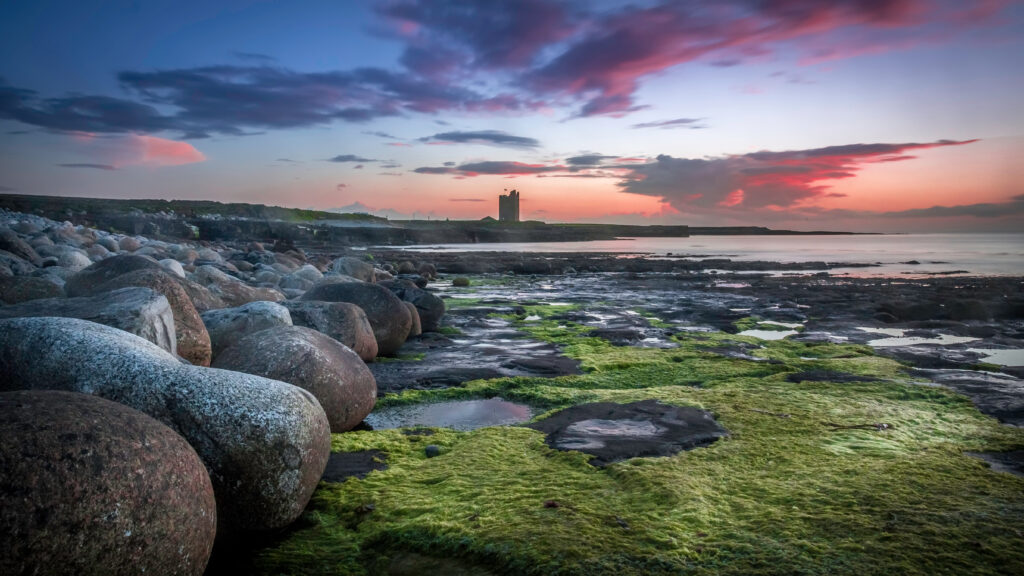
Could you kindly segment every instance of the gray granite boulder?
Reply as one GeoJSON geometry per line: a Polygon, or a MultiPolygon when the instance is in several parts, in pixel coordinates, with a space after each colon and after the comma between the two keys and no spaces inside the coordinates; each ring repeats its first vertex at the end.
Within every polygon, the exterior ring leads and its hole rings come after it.
{"type": "Polygon", "coordinates": [[[41,264],[41,258],[32,247],[15,232],[9,228],[5,227],[0,227],[0,249],[12,254],[37,266],[41,264]]]}
{"type": "Polygon", "coordinates": [[[214,359],[225,349],[233,345],[241,339],[252,333],[279,326],[292,326],[292,320],[288,309],[278,303],[261,301],[246,304],[239,307],[206,311],[200,314],[210,336],[213,355],[214,359]]]}
{"type": "Polygon", "coordinates": [[[423,332],[434,332],[438,330],[442,318],[447,310],[443,300],[431,293],[418,287],[412,281],[399,279],[379,283],[401,299],[414,305],[419,313],[423,332]]]}
{"type": "Polygon", "coordinates": [[[19,318],[0,321],[0,389],[52,389],[87,392],[134,408],[152,416],[183,436],[200,456],[209,471],[216,496],[218,523],[222,529],[266,530],[282,527],[295,520],[305,507],[325,467],[331,446],[327,419],[315,397],[301,389],[285,383],[243,373],[188,365],[142,338],[99,324],[68,318],[19,318]]]}
{"type": "Polygon", "coordinates": [[[36,270],[36,266],[30,262],[7,251],[0,249],[0,265],[7,267],[15,275],[26,275],[30,274],[36,270]]]}
{"type": "Polygon", "coordinates": [[[76,272],[85,269],[93,263],[85,251],[78,249],[66,251],[58,257],[58,266],[60,266],[76,272]]]}
{"type": "Polygon", "coordinates": [[[77,318],[110,326],[142,337],[172,354],[177,354],[177,347],[173,313],[166,297],[148,288],[136,287],[127,287],[89,297],[63,298],[52,298],[33,300],[10,306],[0,307],[0,318],[35,317],[58,317],[77,318]]]}
{"type": "Polygon", "coordinates": [[[126,251],[133,252],[141,248],[142,244],[135,238],[126,236],[126,237],[120,239],[118,243],[120,250],[126,251]]]}
{"type": "Polygon", "coordinates": [[[175,276],[182,279],[186,278],[185,272],[181,263],[176,260],[170,258],[166,258],[158,262],[163,269],[175,276]]]}
{"type": "Polygon", "coordinates": [[[293,300],[281,303],[289,310],[293,324],[314,329],[331,337],[354,351],[365,362],[371,362],[378,354],[378,345],[371,326],[364,311],[357,305],[346,302],[326,302],[293,300]]]}
{"type": "Polygon", "coordinates": [[[374,282],[374,268],[371,263],[356,257],[346,256],[335,259],[332,263],[330,268],[332,272],[349,276],[365,282],[374,282]]]}
{"type": "Polygon", "coordinates": [[[0,574],[66,574],[127,575],[148,574],[202,575],[213,546],[217,522],[213,488],[203,461],[182,437],[162,423],[134,409],[95,396],[61,391],[32,390],[0,393],[0,526],[0,574]]]}
{"type": "Polygon", "coordinates": [[[249,286],[240,280],[211,265],[202,265],[197,268],[193,277],[199,284],[204,286],[214,295],[220,298],[228,307],[237,307],[249,302],[260,301],[268,301],[277,302],[286,299],[280,291],[270,288],[249,286]]]}
{"type": "Polygon", "coordinates": [[[119,276],[140,270],[162,270],[160,264],[151,258],[137,255],[125,254],[110,257],[95,263],[77,273],[64,287],[69,297],[94,295],[98,290],[102,291],[101,285],[119,276]]]}
{"type": "Polygon", "coordinates": [[[290,383],[311,392],[323,407],[333,433],[345,432],[357,425],[371,412],[376,401],[377,389],[374,377],[365,364],[354,352],[332,338],[312,329],[298,326],[280,326],[249,334],[216,356],[213,367],[240,371],[290,383]]]}
{"type": "Polygon", "coordinates": [[[309,301],[348,302],[361,307],[368,318],[378,345],[378,355],[391,355],[399,349],[408,335],[411,325],[411,317],[401,300],[385,287],[379,285],[362,282],[344,282],[346,283],[319,284],[305,293],[300,300],[309,301]]]}

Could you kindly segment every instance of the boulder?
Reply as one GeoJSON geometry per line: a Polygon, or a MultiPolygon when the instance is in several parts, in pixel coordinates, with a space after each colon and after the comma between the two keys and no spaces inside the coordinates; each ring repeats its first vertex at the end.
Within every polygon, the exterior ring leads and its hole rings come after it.
{"type": "Polygon", "coordinates": [[[120,239],[118,243],[119,249],[125,251],[134,252],[142,247],[141,243],[133,237],[129,237],[125,237],[120,239]]]}
{"type": "Polygon", "coordinates": [[[470,282],[469,278],[463,277],[457,277],[452,280],[453,287],[470,287],[470,282]]]}
{"type": "Polygon", "coordinates": [[[181,263],[173,259],[168,258],[158,261],[159,265],[165,270],[171,274],[179,278],[184,279],[186,278],[185,272],[181,263]]]}
{"type": "Polygon", "coordinates": [[[0,318],[35,317],[56,317],[77,318],[110,326],[140,336],[172,354],[177,354],[176,337],[173,314],[167,298],[151,289],[138,287],[127,287],[89,297],[63,298],[52,298],[33,300],[10,306],[0,307],[0,318]]]}
{"type": "Polygon", "coordinates": [[[332,272],[349,276],[370,283],[374,282],[374,269],[372,264],[366,261],[355,257],[347,256],[335,259],[332,263],[330,268],[332,272]]]}
{"type": "Polygon", "coordinates": [[[357,305],[346,302],[299,301],[288,301],[281,303],[289,310],[293,325],[312,328],[333,338],[355,352],[365,362],[371,362],[378,354],[378,345],[369,321],[364,311],[357,305]]]}
{"type": "Polygon", "coordinates": [[[411,319],[410,331],[407,338],[421,335],[423,331],[422,330],[421,320],[417,308],[411,302],[403,301],[403,303],[409,311],[411,319]]]}
{"type": "Polygon", "coordinates": [[[90,266],[92,262],[86,252],[78,249],[65,252],[58,257],[58,266],[60,266],[76,272],[84,269],[90,266]]]}
{"type": "Polygon", "coordinates": [[[231,346],[244,337],[252,333],[278,326],[292,326],[292,321],[288,309],[279,304],[271,302],[252,302],[239,307],[207,311],[200,315],[210,337],[214,360],[225,349],[231,346]]]}
{"type": "Polygon", "coordinates": [[[229,307],[237,307],[249,302],[260,301],[267,301],[278,302],[286,299],[280,291],[270,288],[248,286],[238,279],[211,265],[202,265],[197,268],[194,277],[200,284],[205,286],[211,293],[219,298],[229,307]]]}
{"type": "Polygon", "coordinates": [[[116,253],[120,251],[119,243],[113,238],[109,236],[101,237],[97,242],[97,244],[103,247],[112,253],[116,253]]]}
{"type": "Polygon", "coordinates": [[[375,379],[363,361],[350,349],[333,339],[313,329],[296,326],[280,326],[247,335],[219,354],[214,361],[214,367],[244,372],[286,382],[307,390],[315,396],[326,414],[332,433],[345,432],[357,425],[371,412],[376,401],[377,389],[375,379]]]}
{"type": "Polygon", "coordinates": [[[409,313],[399,298],[386,288],[380,285],[361,282],[347,282],[343,283],[320,284],[306,292],[300,299],[307,301],[348,302],[356,305],[363,309],[369,321],[378,345],[378,355],[390,355],[397,351],[404,342],[410,330],[411,320],[409,313]]]}
{"type": "Polygon", "coordinates": [[[382,269],[374,268],[374,274],[375,282],[380,282],[388,280],[392,280],[394,277],[391,273],[386,271],[382,269]]]}
{"type": "Polygon", "coordinates": [[[60,297],[64,295],[63,289],[52,281],[42,277],[26,276],[14,276],[10,277],[0,277],[0,301],[6,304],[15,304],[33,300],[60,297]]]}
{"type": "Polygon", "coordinates": [[[160,264],[151,258],[137,255],[125,254],[111,257],[95,263],[79,272],[69,280],[65,287],[66,292],[70,297],[94,295],[101,285],[119,276],[140,270],[161,270],[160,264]]]}
{"type": "Polygon", "coordinates": [[[192,447],[179,435],[160,422],[132,408],[91,395],[68,392],[35,390],[0,393],[0,526],[0,574],[57,574],[133,575],[145,573],[201,576],[213,547],[217,521],[213,488],[206,469],[192,447]]]}
{"type": "Polygon", "coordinates": [[[323,278],[323,274],[315,266],[308,264],[304,264],[304,265],[291,274],[294,276],[299,277],[310,281],[315,282],[323,278]]]}
{"type": "Polygon", "coordinates": [[[69,281],[68,285],[77,281],[82,274],[89,273],[92,268],[117,259],[128,258],[139,258],[155,265],[157,269],[145,268],[116,276],[98,284],[90,282],[78,282],[75,295],[93,295],[129,286],[148,288],[165,296],[170,304],[174,320],[178,354],[190,362],[200,366],[209,366],[211,355],[210,337],[191,299],[183,286],[184,281],[178,279],[163,271],[158,264],[146,258],[134,256],[116,256],[100,262],[81,272],[69,281]]]}
{"type": "Polygon", "coordinates": [[[311,288],[315,285],[315,281],[311,280],[292,274],[280,278],[278,285],[283,290],[294,290],[305,291],[311,288]]]}
{"type": "Polygon", "coordinates": [[[104,259],[110,256],[111,252],[101,244],[97,243],[87,248],[86,253],[92,262],[104,259]]]}
{"type": "Polygon", "coordinates": [[[410,261],[404,261],[399,263],[395,271],[399,274],[413,274],[417,273],[417,266],[410,261]]]}
{"type": "Polygon", "coordinates": [[[82,320],[65,318],[21,318],[0,320],[0,389],[53,389],[87,392],[131,407],[152,416],[183,436],[198,453],[210,474],[216,497],[219,529],[269,530],[288,525],[302,513],[325,467],[330,449],[329,423],[315,398],[310,393],[285,383],[243,373],[187,365],[150,342],[120,330],[82,320]]]}
{"type": "Polygon", "coordinates": [[[437,269],[433,264],[429,263],[421,263],[417,268],[417,273],[421,276],[427,279],[431,280],[436,279],[437,275],[437,269]]]}
{"type": "Polygon", "coordinates": [[[36,267],[30,262],[11,253],[4,250],[0,250],[0,264],[11,270],[14,275],[25,275],[30,274],[36,270],[36,267]]]}
{"type": "Polygon", "coordinates": [[[380,285],[386,287],[402,300],[413,303],[419,313],[423,332],[436,332],[439,328],[441,320],[446,311],[444,300],[417,286],[413,282],[406,280],[393,280],[379,283],[380,285]]]}
{"type": "Polygon", "coordinates": [[[19,237],[17,233],[6,227],[0,227],[0,249],[12,254],[37,266],[40,265],[41,259],[33,247],[19,237]]]}

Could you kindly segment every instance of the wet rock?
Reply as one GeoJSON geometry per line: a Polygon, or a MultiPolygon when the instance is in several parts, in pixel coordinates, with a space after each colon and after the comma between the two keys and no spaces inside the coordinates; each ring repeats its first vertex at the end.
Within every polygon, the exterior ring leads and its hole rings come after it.
{"type": "Polygon", "coordinates": [[[594,456],[589,462],[597,467],[636,457],[670,456],[681,451],[708,445],[729,434],[714,419],[710,413],[696,408],[667,405],[651,399],[627,404],[604,402],[584,404],[565,409],[527,426],[546,434],[545,442],[553,448],[561,450],[578,450],[594,456]]]}
{"type": "Polygon", "coordinates": [[[72,250],[64,253],[58,257],[57,265],[76,272],[84,269],[90,266],[92,262],[87,254],[81,250],[72,250]]]}
{"type": "Polygon", "coordinates": [[[212,484],[202,461],[184,439],[162,423],[132,408],[90,395],[56,391],[19,391],[0,393],[0,526],[0,572],[7,574],[137,574],[144,573],[202,575],[210,554],[216,531],[216,506],[212,484]]]}
{"type": "Polygon", "coordinates": [[[378,355],[390,355],[397,351],[405,341],[410,329],[412,320],[408,311],[397,296],[383,286],[360,282],[344,283],[320,284],[305,293],[300,300],[307,301],[350,302],[362,308],[368,318],[378,345],[378,355]]]}
{"type": "Polygon", "coordinates": [[[132,258],[139,262],[148,262],[156,267],[137,268],[133,271],[115,276],[103,282],[97,283],[93,281],[102,271],[84,281],[76,282],[75,292],[69,296],[89,296],[126,287],[139,287],[148,288],[165,296],[171,307],[174,320],[178,354],[190,362],[200,366],[208,366],[212,355],[210,338],[195,306],[183,287],[184,282],[163,271],[157,263],[143,257],[135,256],[117,256],[100,262],[81,272],[69,281],[69,285],[91,270],[115,259],[132,258]]]}
{"type": "Polygon", "coordinates": [[[418,336],[422,334],[422,328],[420,316],[415,305],[407,301],[403,301],[403,302],[410,314],[411,322],[410,331],[407,338],[418,336]]]}
{"type": "Polygon", "coordinates": [[[216,496],[219,529],[267,530],[285,526],[301,514],[322,473],[331,447],[327,419],[314,396],[292,385],[248,374],[187,365],[148,341],[116,329],[78,319],[58,318],[19,318],[0,321],[0,389],[54,389],[85,392],[124,404],[154,417],[183,436],[192,445],[208,469],[216,496]]]}
{"type": "Polygon", "coordinates": [[[365,282],[374,282],[374,269],[372,264],[364,260],[354,257],[347,256],[338,258],[331,263],[330,270],[335,273],[349,276],[365,282]]]}
{"type": "Polygon", "coordinates": [[[221,270],[211,265],[202,265],[197,268],[195,275],[196,280],[207,288],[212,294],[220,299],[229,307],[237,307],[250,302],[261,301],[267,301],[278,302],[286,299],[280,291],[270,288],[249,286],[238,279],[225,273],[221,270]]]}
{"type": "Polygon", "coordinates": [[[54,282],[45,278],[29,276],[13,276],[9,277],[0,277],[0,301],[6,304],[15,304],[34,300],[60,297],[64,295],[64,290],[54,282]]]}
{"type": "Polygon", "coordinates": [[[186,278],[185,272],[180,262],[176,260],[167,258],[159,261],[158,264],[171,274],[179,278],[184,279],[186,278]]]}
{"type": "Polygon", "coordinates": [[[65,287],[68,296],[72,297],[93,295],[98,291],[100,286],[117,277],[140,270],[162,270],[160,264],[151,258],[137,255],[124,254],[111,257],[95,263],[79,272],[69,280],[65,287]]]}
{"type": "Polygon", "coordinates": [[[992,470],[1013,474],[1017,476],[1024,476],[1024,450],[1014,450],[1005,452],[966,452],[967,455],[980,459],[987,463],[992,470]]]}
{"type": "Polygon", "coordinates": [[[147,288],[127,287],[89,297],[63,298],[53,298],[33,300],[10,306],[0,307],[0,318],[37,317],[57,317],[76,318],[110,326],[139,336],[158,346],[171,354],[177,354],[177,346],[174,319],[169,302],[163,295],[147,288]]]}
{"type": "Polygon", "coordinates": [[[425,446],[424,451],[426,458],[433,458],[440,455],[441,451],[439,446],[432,444],[425,446]]]}
{"type": "Polygon", "coordinates": [[[444,300],[406,280],[392,280],[379,283],[385,286],[401,299],[414,305],[419,313],[422,328],[422,332],[436,332],[446,311],[444,300]]]}
{"type": "Polygon", "coordinates": [[[968,397],[982,413],[990,415],[1005,423],[1020,427],[1024,425],[1024,379],[1007,374],[999,374],[969,370],[945,369],[915,369],[912,373],[916,376],[922,376],[968,397]]]}
{"type": "Polygon", "coordinates": [[[365,364],[354,352],[330,337],[311,329],[297,326],[279,326],[245,336],[219,354],[214,361],[213,367],[244,372],[290,383],[310,392],[316,397],[327,416],[332,433],[345,432],[358,424],[371,412],[376,401],[377,389],[375,379],[365,364]]]}
{"type": "Polygon", "coordinates": [[[470,282],[469,278],[463,277],[457,277],[452,280],[452,285],[455,287],[470,287],[470,282]]]}
{"type": "Polygon", "coordinates": [[[437,269],[433,264],[429,263],[422,263],[417,267],[416,271],[420,276],[429,280],[436,279],[437,275],[437,269]]]}
{"type": "Polygon", "coordinates": [[[946,303],[946,311],[950,319],[958,321],[967,320],[989,320],[992,316],[987,306],[982,302],[978,300],[968,299],[961,300],[957,299],[946,303]]]}
{"type": "Polygon", "coordinates": [[[286,301],[282,303],[289,311],[294,325],[312,328],[333,338],[354,351],[365,362],[371,362],[378,354],[377,342],[366,314],[359,306],[346,302],[286,301]]]}
{"type": "Polygon", "coordinates": [[[213,358],[217,358],[222,351],[250,334],[278,326],[292,326],[292,320],[288,309],[277,303],[260,301],[248,303],[239,307],[206,311],[201,314],[201,318],[210,336],[213,358]]]}
{"type": "Polygon", "coordinates": [[[516,370],[520,370],[541,376],[556,376],[576,374],[581,374],[579,361],[574,359],[562,356],[548,356],[546,357],[516,357],[502,364],[502,367],[516,370]]]}
{"type": "Polygon", "coordinates": [[[387,469],[386,454],[378,450],[372,450],[338,453],[331,453],[325,470],[321,480],[327,482],[343,482],[349,478],[364,479],[371,471],[381,471],[387,469]]]}
{"type": "Polygon", "coordinates": [[[15,275],[21,276],[30,274],[36,270],[36,267],[30,262],[11,253],[4,250],[0,250],[0,265],[8,269],[15,275]]]}

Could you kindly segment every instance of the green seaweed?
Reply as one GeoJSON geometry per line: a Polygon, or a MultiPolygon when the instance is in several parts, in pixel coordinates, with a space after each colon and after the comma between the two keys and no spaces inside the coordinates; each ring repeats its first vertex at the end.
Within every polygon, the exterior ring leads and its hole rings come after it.
{"type": "Polygon", "coordinates": [[[554,378],[504,378],[467,382],[463,387],[386,396],[380,406],[496,396],[533,405],[542,419],[550,411],[585,402],[653,399],[710,410],[731,435],[711,445],[669,457],[632,459],[600,469],[588,465],[586,454],[551,450],[540,432],[520,427],[494,427],[465,432],[434,428],[432,435],[404,435],[399,429],[334,434],[332,449],[339,452],[372,449],[386,452],[389,469],[338,484],[321,483],[306,514],[305,527],[259,555],[258,564],[266,574],[385,574],[391,562],[410,551],[429,558],[456,557],[486,573],[546,575],[635,574],[993,574],[1024,573],[1024,479],[995,471],[963,453],[1024,448],[1024,430],[1005,426],[980,413],[969,400],[946,389],[916,385],[899,362],[876,356],[865,346],[761,340],[722,333],[682,333],[674,336],[675,349],[621,347],[588,335],[590,328],[559,320],[557,306],[527,306],[527,314],[506,316],[520,331],[561,346],[565,354],[580,361],[584,374],[554,378]],[[785,375],[802,370],[836,371],[874,378],[863,382],[788,382],[785,375]],[[720,350],[742,343],[758,361],[726,356],[720,350]],[[424,445],[439,445],[441,456],[426,458],[424,445]]]}

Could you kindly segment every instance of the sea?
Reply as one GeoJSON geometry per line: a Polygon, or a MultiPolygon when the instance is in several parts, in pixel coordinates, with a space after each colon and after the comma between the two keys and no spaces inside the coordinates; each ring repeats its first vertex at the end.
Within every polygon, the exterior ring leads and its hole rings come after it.
{"type": "MultiPolygon", "coordinates": [[[[900,234],[759,236],[755,235],[623,238],[603,241],[448,244],[407,247],[408,250],[461,252],[486,251],[537,253],[548,252],[582,252],[617,253],[625,257],[636,254],[670,258],[693,259],[727,258],[736,261],[811,262],[868,263],[872,267],[838,267],[828,270],[832,275],[843,274],[858,277],[884,276],[925,277],[941,275],[986,276],[1024,276],[1024,233],[977,234],[900,234]]],[[[808,274],[807,269],[793,273],[808,274]]],[[[786,269],[775,274],[787,274],[786,269]]]]}

